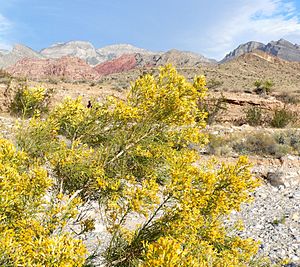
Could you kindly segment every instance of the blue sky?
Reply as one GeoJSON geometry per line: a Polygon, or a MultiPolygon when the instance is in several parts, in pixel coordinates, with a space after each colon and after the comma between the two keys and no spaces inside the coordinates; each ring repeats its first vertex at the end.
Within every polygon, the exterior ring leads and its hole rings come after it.
{"type": "Polygon", "coordinates": [[[115,43],[128,43],[151,50],[162,51],[174,48],[196,52],[212,58],[220,59],[227,53],[241,43],[253,40],[264,42],[285,38],[295,43],[300,43],[300,0],[189,0],[54,0],[0,0],[0,48],[9,48],[15,43],[21,43],[31,47],[37,51],[54,43],[75,40],[84,40],[89,41],[98,48],[115,43]]]}

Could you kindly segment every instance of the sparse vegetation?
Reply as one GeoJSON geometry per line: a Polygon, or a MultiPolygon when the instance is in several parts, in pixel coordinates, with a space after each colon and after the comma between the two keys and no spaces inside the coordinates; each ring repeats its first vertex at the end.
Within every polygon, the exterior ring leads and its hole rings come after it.
{"type": "Polygon", "coordinates": [[[291,147],[287,146],[286,145],[277,143],[276,140],[273,135],[264,133],[255,133],[257,134],[253,134],[249,135],[245,138],[234,143],[233,147],[234,151],[238,152],[240,154],[266,155],[269,155],[274,157],[279,158],[282,156],[287,154],[292,151],[291,147]]]}
{"type": "Polygon", "coordinates": [[[232,155],[236,154],[241,155],[245,154],[265,156],[270,156],[275,158],[279,158],[287,154],[294,154],[299,155],[300,149],[300,145],[298,141],[299,132],[294,131],[290,131],[279,133],[266,133],[262,130],[258,132],[253,132],[234,134],[220,135],[218,136],[214,135],[210,135],[210,141],[207,148],[209,154],[218,155],[216,156],[232,155]]]}
{"type": "Polygon", "coordinates": [[[282,93],[281,94],[276,96],[276,98],[286,104],[298,104],[300,101],[299,95],[298,94],[294,94],[286,92],[282,93]]]}

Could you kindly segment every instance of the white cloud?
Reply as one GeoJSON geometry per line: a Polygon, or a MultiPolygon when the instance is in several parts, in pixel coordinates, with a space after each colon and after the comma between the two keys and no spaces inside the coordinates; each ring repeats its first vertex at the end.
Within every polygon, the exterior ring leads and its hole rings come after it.
{"type": "Polygon", "coordinates": [[[5,49],[9,49],[10,47],[8,40],[6,38],[11,29],[12,25],[10,21],[5,17],[1,14],[0,15],[0,48],[5,49]]]}
{"type": "MultiPolygon", "coordinates": [[[[281,0],[236,0],[230,1],[230,4],[223,4],[226,1],[218,0],[213,3],[217,6],[215,10],[216,14],[214,16],[215,20],[212,20],[206,23],[207,27],[204,31],[202,36],[196,40],[194,38],[194,44],[199,43],[198,51],[210,56],[220,59],[228,52],[241,43],[253,40],[267,43],[272,40],[277,40],[281,38],[286,38],[295,41],[300,41],[300,24],[296,8],[293,1],[281,0]]],[[[187,42],[193,41],[191,37],[187,42]]]]}

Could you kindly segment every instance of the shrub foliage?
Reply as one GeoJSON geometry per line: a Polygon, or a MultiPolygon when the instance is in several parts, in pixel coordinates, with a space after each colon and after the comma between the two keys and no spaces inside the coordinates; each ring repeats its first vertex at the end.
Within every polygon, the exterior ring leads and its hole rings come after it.
{"type": "Polygon", "coordinates": [[[283,128],[296,120],[296,115],[291,111],[285,107],[283,107],[283,108],[275,110],[271,121],[271,126],[277,128],[283,128]]]}
{"type": "Polygon", "coordinates": [[[92,108],[85,107],[79,99],[73,100],[67,99],[52,111],[45,120],[38,119],[22,128],[22,137],[18,135],[19,146],[38,160],[45,160],[49,161],[55,178],[66,194],[80,190],[83,201],[97,200],[105,212],[104,217],[107,229],[111,235],[110,241],[103,254],[107,266],[246,266],[257,251],[257,245],[252,239],[244,239],[229,232],[222,223],[232,210],[239,209],[241,203],[249,199],[249,194],[259,183],[250,175],[249,164],[245,158],[240,158],[236,164],[226,165],[215,162],[201,163],[198,154],[189,144],[202,145],[207,144],[207,136],[201,130],[205,125],[206,113],[199,110],[198,103],[203,100],[206,91],[204,77],[195,77],[194,82],[190,84],[169,65],[161,69],[158,76],[146,74],[132,84],[128,97],[124,100],[109,98],[102,103],[93,103],[92,108]],[[131,217],[139,215],[143,224],[127,227],[131,217]],[[45,128],[51,135],[42,135],[45,128]]]}
{"type": "Polygon", "coordinates": [[[31,165],[27,155],[25,153],[16,151],[15,147],[7,140],[0,139],[0,208],[0,266],[48,266],[52,267],[65,266],[82,266],[85,260],[86,254],[86,250],[81,241],[75,239],[69,234],[63,231],[64,227],[68,220],[76,215],[76,205],[79,200],[69,201],[69,205],[63,204],[70,199],[65,198],[62,194],[53,196],[50,201],[46,201],[44,197],[52,182],[45,169],[36,164],[31,165]]]}
{"type": "Polygon", "coordinates": [[[10,104],[10,109],[11,113],[18,115],[22,115],[24,117],[32,117],[36,113],[41,113],[47,111],[49,102],[52,92],[42,87],[31,87],[24,83],[18,87],[16,92],[10,104]]]}
{"type": "Polygon", "coordinates": [[[271,90],[274,85],[274,83],[270,80],[264,80],[266,81],[260,80],[258,80],[254,82],[254,86],[256,87],[255,90],[256,93],[259,94],[266,94],[266,95],[270,94],[271,90]]]}
{"type": "Polygon", "coordinates": [[[250,124],[248,125],[255,126],[260,125],[262,121],[262,109],[259,107],[257,107],[253,106],[255,107],[250,107],[245,111],[246,115],[246,122],[250,124]]]}

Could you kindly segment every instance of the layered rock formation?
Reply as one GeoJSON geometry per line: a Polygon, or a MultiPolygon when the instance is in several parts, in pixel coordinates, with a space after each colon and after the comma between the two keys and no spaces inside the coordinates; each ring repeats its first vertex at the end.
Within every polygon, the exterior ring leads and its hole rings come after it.
{"type": "Polygon", "coordinates": [[[110,61],[105,62],[94,67],[94,70],[100,75],[107,75],[121,72],[128,71],[136,67],[137,67],[137,61],[134,54],[130,54],[128,55],[123,55],[120,57],[116,59],[114,59],[110,61]]]}
{"type": "Polygon", "coordinates": [[[101,59],[98,55],[97,51],[91,43],[83,41],[72,41],[65,43],[61,43],[55,44],[51,46],[40,51],[40,54],[47,58],[53,59],[60,58],[64,56],[78,57],[79,58],[85,60],[88,64],[93,65],[94,65],[98,64],[101,60],[101,59]]]}
{"type": "Polygon", "coordinates": [[[33,79],[46,79],[55,78],[64,79],[72,81],[77,80],[96,80],[99,78],[99,74],[89,65],[83,60],[78,58],[70,57],[63,57],[58,59],[34,59],[26,58],[21,60],[13,66],[7,69],[8,72],[15,76],[22,77],[27,77],[33,79]]]}

